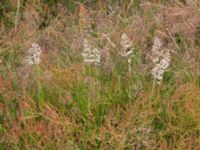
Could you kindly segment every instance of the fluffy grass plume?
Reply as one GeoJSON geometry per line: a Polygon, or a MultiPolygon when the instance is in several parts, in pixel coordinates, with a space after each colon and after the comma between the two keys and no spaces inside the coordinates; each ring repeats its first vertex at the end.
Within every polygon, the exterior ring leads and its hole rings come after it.
{"type": "Polygon", "coordinates": [[[40,62],[40,57],[42,53],[42,50],[40,46],[36,43],[32,43],[30,48],[28,50],[28,55],[26,56],[27,58],[26,59],[26,63],[29,65],[35,65],[33,64],[38,65],[40,62]]]}
{"type": "Polygon", "coordinates": [[[84,63],[89,64],[96,64],[96,65],[101,63],[101,55],[100,51],[96,48],[95,47],[93,48],[89,43],[87,39],[84,39],[83,45],[83,49],[82,54],[84,61],[84,63]]]}
{"type": "Polygon", "coordinates": [[[157,37],[155,37],[154,40],[153,46],[151,51],[152,55],[152,57],[151,58],[154,63],[155,66],[154,67],[151,72],[154,78],[157,82],[158,84],[162,84],[161,83],[163,79],[163,76],[166,70],[169,66],[171,61],[170,53],[169,50],[165,49],[162,47],[162,43],[160,39],[157,37]]]}

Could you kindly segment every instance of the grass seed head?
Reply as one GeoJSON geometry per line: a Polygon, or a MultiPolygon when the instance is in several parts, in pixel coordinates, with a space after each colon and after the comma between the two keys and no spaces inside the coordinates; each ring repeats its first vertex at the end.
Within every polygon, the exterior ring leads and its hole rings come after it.
{"type": "Polygon", "coordinates": [[[41,48],[37,43],[33,42],[31,45],[31,46],[28,50],[28,54],[26,58],[26,63],[29,65],[39,64],[40,62],[40,57],[42,53],[42,49],[41,48]]]}
{"type": "Polygon", "coordinates": [[[96,65],[101,63],[101,55],[100,51],[96,48],[91,46],[88,41],[87,39],[84,39],[83,45],[83,49],[82,54],[84,61],[86,64],[94,64],[96,65]]]}
{"type": "Polygon", "coordinates": [[[121,39],[120,44],[122,48],[122,50],[120,54],[121,56],[130,58],[133,52],[132,51],[132,46],[133,48],[132,43],[130,39],[126,33],[124,33],[121,35],[121,39]]]}
{"type": "Polygon", "coordinates": [[[153,76],[157,81],[158,84],[160,84],[163,78],[163,75],[166,70],[169,66],[171,61],[170,54],[169,50],[165,49],[160,49],[162,48],[162,44],[161,40],[157,37],[154,38],[154,42],[151,52],[152,52],[152,56],[151,58],[155,65],[151,72],[153,76]]]}

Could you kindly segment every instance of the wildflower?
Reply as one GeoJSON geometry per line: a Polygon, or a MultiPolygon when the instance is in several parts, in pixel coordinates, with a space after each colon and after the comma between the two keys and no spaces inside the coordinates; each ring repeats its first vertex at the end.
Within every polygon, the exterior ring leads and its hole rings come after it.
{"type": "Polygon", "coordinates": [[[161,84],[163,77],[163,75],[166,70],[169,66],[171,61],[170,54],[169,50],[164,49],[161,51],[162,44],[161,40],[157,37],[154,38],[154,43],[152,49],[152,61],[154,62],[155,66],[152,70],[151,72],[154,77],[159,85],[160,84],[161,84]]]}
{"type": "Polygon", "coordinates": [[[100,64],[101,60],[101,55],[100,51],[96,48],[93,48],[89,43],[87,39],[84,39],[83,48],[83,50],[82,55],[85,63],[90,64],[100,64]]]}
{"type": "Polygon", "coordinates": [[[28,54],[26,59],[26,63],[29,65],[39,64],[40,62],[40,58],[42,51],[41,47],[36,43],[32,43],[30,48],[28,50],[28,54]]]}

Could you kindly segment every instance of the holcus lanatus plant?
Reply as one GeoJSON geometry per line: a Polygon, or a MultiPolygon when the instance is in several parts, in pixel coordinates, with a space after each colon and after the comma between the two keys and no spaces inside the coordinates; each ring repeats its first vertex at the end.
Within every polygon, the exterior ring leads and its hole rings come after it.
{"type": "Polygon", "coordinates": [[[33,64],[38,65],[40,62],[40,57],[42,53],[42,49],[41,48],[37,43],[34,42],[30,45],[32,46],[28,49],[28,53],[26,57],[26,63],[29,65],[35,65],[33,64]]]}
{"type": "Polygon", "coordinates": [[[162,43],[160,39],[158,37],[154,37],[154,41],[153,46],[151,52],[152,56],[151,58],[154,64],[154,66],[151,72],[154,78],[158,84],[161,84],[163,77],[163,75],[166,70],[169,66],[171,61],[170,52],[169,50],[162,47],[162,43]]]}
{"type": "Polygon", "coordinates": [[[83,45],[83,49],[82,54],[84,62],[84,63],[89,64],[93,64],[97,65],[101,63],[101,54],[99,50],[95,47],[92,47],[86,38],[85,40],[84,38],[83,45]]]}
{"type": "Polygon", "coordinates": [[[124,33],[121,35],[121,39],[120,44],[122,48],[121,52],[120,50],[120,55],[123,57],[127,58],[128,62],[128,69],[130,73],[131,71],[131,58],[133,54],[133,46],[131,40],[126,33],[124,33]]]}

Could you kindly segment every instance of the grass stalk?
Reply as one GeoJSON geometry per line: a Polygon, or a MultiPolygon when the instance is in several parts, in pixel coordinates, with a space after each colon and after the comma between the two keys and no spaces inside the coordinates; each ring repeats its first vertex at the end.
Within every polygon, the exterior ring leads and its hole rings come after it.
{"type": "Polygon", "coordinates": [[[20,0],[18,0],[17,3],[17,9],[15,19],[15,31],[17,29],[19,16],[20,4],[20,0]]]}
{"type": "Polygon", "coordinates": [[[156,83],[156,79],[154,77],[153,82],[151,94],[150,100],[151,98],[151,101],[154,95],[156,83]]]}
{"type": "Polygon", "coordinates": [[[39,78],[40,74],[40,67],[37,65],[35,65],[35,73],[37,88],[37,93],[36,97],[38,104],[40,110],[41,110],[44,104],[44,101],[42,92],[42,88],[41,83],[39,78]]]}

